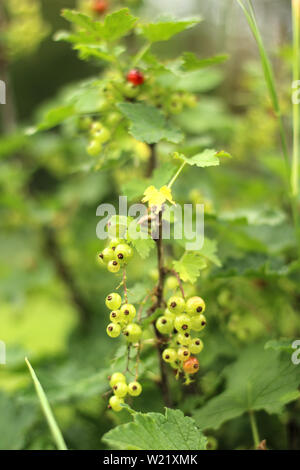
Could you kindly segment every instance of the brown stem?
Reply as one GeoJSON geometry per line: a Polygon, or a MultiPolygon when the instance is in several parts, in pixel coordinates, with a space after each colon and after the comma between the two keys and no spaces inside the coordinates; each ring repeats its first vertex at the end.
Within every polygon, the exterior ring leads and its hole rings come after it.
{"type": "MultiPolygon", "coordinates": [[[[166,271],[164,267],[163,247],[162,232],[162,211],[160,211],[158,218],[158,236],[156,241],[157,251],[157,258],[159,277],[156,289],[156,300],[147,313],[150,315],[152,313],[158,308],[163,307],[163,290],[166,271]]],[[[156,338],[156,344],[159,361],[160,373],[160,380],[159,384],[164,402],[167,407],[172,407],[172,402],[168,380],[168,376],[166,364],[163,360],[162,355],[164,348],[164,343],[161,336],[156,327],[154,321],[153,326],[156,338]]],[[[151,144],[150,147],[151,153],[146,176],[150,177],[157,165],[157,150],[155,144],[151,144]]]]}
{"type": "Polygon", "coordinates": [[[154,170],[157,166],[157,154],[156,145],[154,144],[150,144],[149,146],[151,151],[146,176],[149,177],[151,176],[154,170]]]}
{"type": "Polygon", "coordinates": [[[171,269],[168,271],[173,274],[176,278],[178,282],[179,287],[182,295],[183,299],[185,299],[185,295],[182,283],[179,275],[175,270],[171,269]]]}

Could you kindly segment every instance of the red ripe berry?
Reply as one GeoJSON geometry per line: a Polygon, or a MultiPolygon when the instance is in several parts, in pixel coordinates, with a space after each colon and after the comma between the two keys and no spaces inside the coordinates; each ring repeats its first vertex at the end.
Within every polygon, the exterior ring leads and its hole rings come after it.
{"type": "Polygon", "coordinates": [[[93,12],[100,15],[106,12],[109,6],[107,1],[105,0],[94,0],[91,8],[93,12]]]}
{"type": "Polygon", "coordinates": [[[199,362],[197,358],[195,357],[190,357],[188,360],[183,363],[183,367],[184,371],[188,374],[193,374],[198,372],[199,368],[199,362]]]}
{"type": "Polygon", "coordinates": [[[143,73],[137,69],[133,69],[129,71],[127,75],[127,81],[131,82],[134,86],[138,86],[143,84],[145,80],[143,73]]]}

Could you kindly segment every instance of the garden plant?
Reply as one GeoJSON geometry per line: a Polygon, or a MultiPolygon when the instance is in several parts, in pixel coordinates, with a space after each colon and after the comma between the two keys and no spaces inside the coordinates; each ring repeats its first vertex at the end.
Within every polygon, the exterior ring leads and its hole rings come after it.
{"type": "Polygon", "coordinates": [[[300,449],[300,271],[299,166],[300,0],[288,1],[292,33],[273,62],[264,39],[265,32],[251,0],[223,1],[228,12],[235,11],[252,46],[252,58],[231,70],[232,57],[226,52],[226,40],[213,51],[199,40],[213,33],[202,32],[203,20],[199,14],[175,17],[168,12],[153,19],[147,15],[147,3],[140,0],[100,0],[56,1],[56,8],[34,0],[4,0],[0,7],[0,78],[6,84],[6,104],[0,105],[3,117],[0,144],[1,232],[0,339],[7,355],[0,368],[0,449],[114,449],[131,450],[300,449]],[[26,74],[16,87],[18,75],[28,60],[36,81],[28,84],[26,74]],[[240,80],[233,86],[235,73],[240,80]]]}

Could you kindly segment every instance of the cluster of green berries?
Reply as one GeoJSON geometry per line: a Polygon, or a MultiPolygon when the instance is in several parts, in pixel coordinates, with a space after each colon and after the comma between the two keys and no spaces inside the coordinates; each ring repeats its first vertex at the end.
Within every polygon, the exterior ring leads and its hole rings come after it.
{"type": "Polygon", "coordinates": [[[162,357],[164,361],[168,363],[175,369],[189,375],[198,372],[199,368],[199,363],[196,357],[192,356],[201,353],[204,347],[203,342],[200,338],[191,336],[191,332],[200,332],[206,327],[206,319],[204,315],[205,307],[205,302],[200,296],[195,296],[190,298],[186,301],[181,297],[177,296],[173,296],[169,299],[165,313],[156,320],[156,327],[160,334],[170,337],[167,348],[163,351],[162,357]]]}
{"type": "Polygon", "coordinates": [[[109,403],[109,407],[113,410],[117,412],[122,411],[122,405],[124,402],[124,398],[128,395],[135,397],[139,396],[142,392],[142,387],[140,383],[136,381],[133,381],[127,384],[125,375],[119,372],[114,372],[110,378],[110,386],[113,391],[114,395],[110,397],[109,403]]]}
{"type": "Polygon", "coordinates": [[[111,310],[110,315],[110,322],[108,325],[106,330],[108,335],[112,338],[117,338],[123,333],[129,343],[136,343],[140,340],[142,333],[142,329],[137,323],[133,323],[136,316],[136,310],[133,304],[125,303],[122,306],[122,301],[121,296],[117,293],[110,293],[106,298],[105,302],[107,307],[111,310]]]}
{"type": "Polygon", "coordinates": [[[105,264],[109,272],[118,273],[121,267],[126,265],[133,256],[133,248],[123,239],[117,238],[112,240],[111,240],[109,244],[102,252],[98,254],[98,260],[101,264],[105,264]]]}
{"type": "Polygon", "coordinates": [[[88,154],[92,156],[96,156],[100,154],[102,149],[103,145],[104,144],[110,140],[111,134],[107,127],[103,126],[103,124],[102,123],[98,121],[94,121],[91,125],[90,130],[90,135],[91,139],[88,145],[87,150],[88,154]]]}

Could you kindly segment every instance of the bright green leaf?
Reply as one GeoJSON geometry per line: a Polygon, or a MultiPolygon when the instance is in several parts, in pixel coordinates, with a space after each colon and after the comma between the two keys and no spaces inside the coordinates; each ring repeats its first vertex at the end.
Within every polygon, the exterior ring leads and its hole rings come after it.
{"type": "Polygon", "coordinates": [[[178,20],[168,21],[170,20],[159,21],[155,23],[151,23],[145,24],[141,27],[141,34],[148,40],[152,43],[162,41],[166,41],[175,35],[194,26],[199,23],[202,19],[198,18],[197,19],[183,20],[178,20]]]}
{"type": "Polygon", "coordinates": [[[218,429],[224,422],[237,417],[249,411],[264,410],[271,414],[281,412],[284,405],[296,399],[300,396],[298,388],[300,383],[300,368],[292,363],[290,354],[284,354],[279,351],[265,350],[262,344],[259,345],[255,344],[243,351],[235,363],[225,368],[224,373],[227,380],[227,385],[224,392],[208,401],[206,405],[194,412],[194,416],[197,423],[201,429],[218,429]]]}
{"type": "Polygon", "coordinates": [[[206,438],[197,428],[193,420],[189,417],[185,417],[181,411],[167,408],[164,415],[159,413],[133,413],[133,422],[121,425],[113,429],[104,435],[103,441],[113,448],[145,450],[206,450],[206,438]]]}
{"type": "Polygon", "coordinates": [[[119,103],[118,106],[120,110],[130,121],[130,132],[137,140],[151,144],[159,142],[161,140],[166,140],[174,143],[178,143],[183,139],[183,135],[179,129],[167,121],[161,112],[155,107],[140,103],[119,103]]]}
{"type": "Polygon", "coordinates": [[[182,69],[185,71],[191,71],[198,70],[214,65],[222,63],[228,59],[228,55],[218,55],[208,58],[204,59],[200,59],[193,53],[189,52],[185,52],[183,55],[182,69]]]}
{"type": "Polygon", "coordinates": [[[195,283],[200,274],[200,271],[207,267],[204,257],[197,252],[187,251],[189,252],[185,252],[181,259],[178,261],[173,261],[174,268],[179,274],[182,281],[187,282],[195,283]]]}
{"type": "Polygon", "coordinates": [[[219,152],[213,149],[206,149],[206,150],[189,158],[185,157],[183,154],[179,154],[175,155],[181,160],[192,166],[196,165],[198,167],[203,167],[218,166],[220,163],[219,157],[223,157],[224,156],[228,157],[231,156],[227,153],[223,151],[219,151],[219,152]]]}

